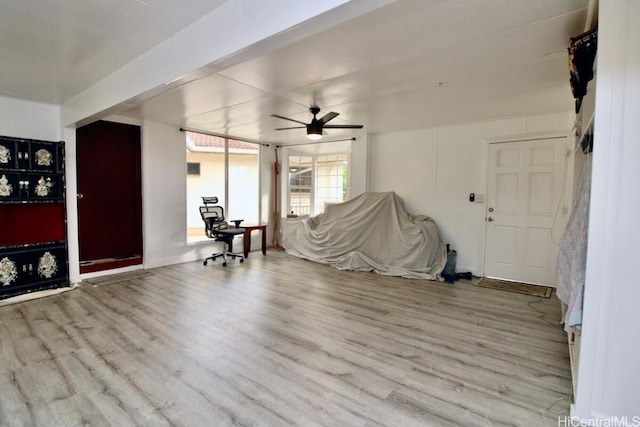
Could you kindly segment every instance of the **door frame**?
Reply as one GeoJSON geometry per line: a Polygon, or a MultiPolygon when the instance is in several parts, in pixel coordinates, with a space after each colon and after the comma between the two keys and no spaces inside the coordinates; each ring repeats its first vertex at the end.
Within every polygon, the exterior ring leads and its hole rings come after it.
{"type": "Polygon", "coordinates": [[[572,204],[574,180],[574,160],[575,151],[572,147],[572,132],[554,131],[548,132],[540,132],[485,138],[483,153],[483,176],[484,182],[483,186],[485,194],[483,205],[481,220],[483,224],[481,242],[481,260],[480,273],[482,277],[486,277],[486,273],[485,269],[487,252],[486,248],[487,238],[487,223],[486,219],[487,209],[486,205],[489,193],[489,152],[491,144],[528,141],[545,139],[566,138],[565,148],[567,153],[561,201],[563,202],[563,208],[560,214],[563,218],[563,229],[568,218],[572,204]]]}

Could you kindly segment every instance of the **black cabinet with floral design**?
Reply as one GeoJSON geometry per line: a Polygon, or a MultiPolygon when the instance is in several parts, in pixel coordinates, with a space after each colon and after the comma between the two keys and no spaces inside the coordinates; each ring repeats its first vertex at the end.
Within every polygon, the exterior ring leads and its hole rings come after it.
{"type": "Polygon", "coordinates": [[[64,172],[64,143],[0,136],[0,299],[40,290],[69,286],[66,229],[66,218],[64,172]]]}
{"type": "Polygon", "coordinates": [[[25,293],[68,285],[68,268],[65,244],[35,244],[22,247],[6,248],[0,249],[0,299],[25,293]]]}

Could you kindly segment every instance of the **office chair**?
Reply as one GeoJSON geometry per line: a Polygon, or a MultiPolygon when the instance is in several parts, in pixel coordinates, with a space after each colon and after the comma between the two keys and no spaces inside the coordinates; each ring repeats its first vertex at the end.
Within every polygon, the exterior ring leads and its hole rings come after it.
{"type": "Polygon", "coordinates": [[[218,242],[223,242],[223,252],[215,253],[203,261],[203,265],[207,266],[208,260],[214,260],[219,257],[222,257],[224,261],[222,265],[226,267],[228,261],[227,257],[240,259],[240,263],[244,263],[244,258],[243,254],[233,252],[233,240],[236,235],[244,234],[245,229],[238,227],[243,220],[232,220],[235,224],[235,228],[230,228],[224,217],[224,207],[214,204],[219,202],[217,197],[202,197],[204,205],[199,208],[203,220],[205,224],[205,232],[208,237],[214,239],[218,242]]]}

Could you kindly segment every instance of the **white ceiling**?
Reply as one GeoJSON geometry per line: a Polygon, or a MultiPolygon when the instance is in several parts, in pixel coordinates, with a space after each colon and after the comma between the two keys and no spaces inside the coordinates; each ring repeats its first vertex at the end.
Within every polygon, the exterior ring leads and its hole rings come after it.
{"type": "MultiPolygon", "coordinates": [[[[327,130],[325,139],[348,138],[366,133],[381,133],[523,115],[567,111],[571,106],[566,50],[570,38],[584,31],[589,0],[401,0],[302,40],[296,40],[276,50],[266,52],[122,110],[119,114],[156,120],[184,127],[266,142],[304,142],[304,129],[274,132],[274,128],[296,124],[269,116],[274,113],[307,122],[311,117],[307,108],[314,103],[322,108],[320,116],[332,110],[341,113],[331,124],[363,123],[364,130],[327,130]]],[[[225,1],[172,0],[0,0],[0,95],[58,104],[64,102],[215,8],[225,1]]]]}

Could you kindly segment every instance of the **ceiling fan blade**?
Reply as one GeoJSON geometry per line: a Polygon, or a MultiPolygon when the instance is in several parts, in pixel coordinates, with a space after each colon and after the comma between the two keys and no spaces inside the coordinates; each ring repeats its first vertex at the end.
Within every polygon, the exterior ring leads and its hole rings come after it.
{"type": "Polygon", "coordinates": [[[288,127],[280,128],[275,128],[275,130],[282,130],[297,129],[306,128],[306,124],[305,126],[288,127]]]}
{"type": "Polygon", "coordinates": [[[339,115],[339,113],[333,112],[329,112],[320,119],[319,120],[320,123],[324,124],[333,119],[339,115]]]}
{"type": "Polygon", "coordinates": [[[363,125],[324,125],[323,127],[326,129],[359,129],[363,128],[363,125]]]}
{"type": "Polygon", "coordinates": [[[270,115],[273,117],[274,117],[290,121],[298,123],[306,126],[307,124],[307,123],[297,120],[286,117],[280,115],[274,114],[270,115]]]}

